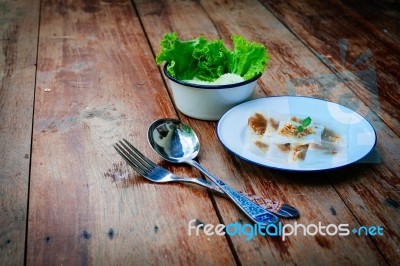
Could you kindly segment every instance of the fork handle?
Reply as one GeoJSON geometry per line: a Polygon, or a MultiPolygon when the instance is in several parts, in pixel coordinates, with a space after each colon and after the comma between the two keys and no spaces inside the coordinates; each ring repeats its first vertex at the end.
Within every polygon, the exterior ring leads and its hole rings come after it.
{"type": "Polygon", "coordinates": [[[259,206],[252,201],[235,190],[227,185],[222,181],[209,172],[202,166],[198,162],[191,160],[186,162],[195,167],[203,173],[225,193],[253,222],[264,225],[273,224],[278,223],[279,219],[276,215],[270,212],[259,206]]]}

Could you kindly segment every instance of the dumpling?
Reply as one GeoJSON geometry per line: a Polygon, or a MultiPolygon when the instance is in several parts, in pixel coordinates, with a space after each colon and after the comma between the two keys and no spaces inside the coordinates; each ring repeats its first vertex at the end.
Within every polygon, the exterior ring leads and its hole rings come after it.
{"type": "Polygon", "coordinates": [[[294,117],[288,121],[280,121],[278,129],[271,137],[270,141],[273,143],[285,144],[286,143],[293,143],[303,145],[312,143],[317,144],[321,143],[322,136],[322,132],[325,130],[323,125],[312,122],[301,132],[298,131],[298,126],[301,126],[301,121],[294,117]]]}

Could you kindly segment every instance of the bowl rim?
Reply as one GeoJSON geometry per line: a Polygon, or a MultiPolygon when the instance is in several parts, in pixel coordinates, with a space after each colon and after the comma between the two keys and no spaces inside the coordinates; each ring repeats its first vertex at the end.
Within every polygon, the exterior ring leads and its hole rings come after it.
{"type": "Polygon", "coordinates": [[[202,89],[226,89],[238,87],[251,83],[261,77],[262,73],[257,74],[257,75],[250,79],[237,83],[221,85],[211,85],[195,84],[182,81],[175,78],[170,75],[167,71],[167,69],[168,63],[164,63],[163,71],[166,77],[171,80],[177,83],[185,86],[197,88],[202,89]]]}

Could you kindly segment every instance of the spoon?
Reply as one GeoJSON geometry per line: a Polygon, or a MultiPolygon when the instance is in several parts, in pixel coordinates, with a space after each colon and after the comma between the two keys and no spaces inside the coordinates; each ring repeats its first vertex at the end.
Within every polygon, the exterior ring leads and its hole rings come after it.
{"type": "Polygon", "coordinates": [[[200,148],[200,144],[196,134],[189,126],[176,119],[170,119],[160,119],[156,121],[149,127],[148,134],[148,138],[151,146],[161,157],[170,162],[175,163],[186,163],[198,169],[203,173],[224,192],[253,222],[263,225],[274,224],[278,222],[279,218],[274,214],[264,209],[256,204],[227,185],[208,171],[196,161],[193,159],[198,155],[200,148]]]}

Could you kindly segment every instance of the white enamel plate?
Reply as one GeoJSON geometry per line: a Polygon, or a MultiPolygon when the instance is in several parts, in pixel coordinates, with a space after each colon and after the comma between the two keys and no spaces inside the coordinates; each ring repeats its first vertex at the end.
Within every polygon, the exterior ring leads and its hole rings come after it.
{"type": "Polygon", "coordinates": [[[223,115],[218,123],[217,130],[218,137],[223,146],[229,151],[240,158],[257,165],[285,170],[304,171],[314,171],[330,169],[341,167],[358,161],[368,154],[374,147],[376,143],[376,132],[370,123],[363,117],[350,109],[338,104],[314,98],[294,96],[281,96],[275,97],[262,98],[243,103],[233,108],[223,115]],[[307,163],[296,163],[285,161],[278,161],[255,153],[246,147],[247,140],[246,136],[248,119],[253,113],[258,112],[268,113],[272,117],[276,114],[282,115],[304,117],[310,116],[314,121],[322,121],[325,127],[342,128],[342,133],[346,136],[347,146],[345,154],[339,158],[333,156],[322,159],[318,158],[307,163]]]}

